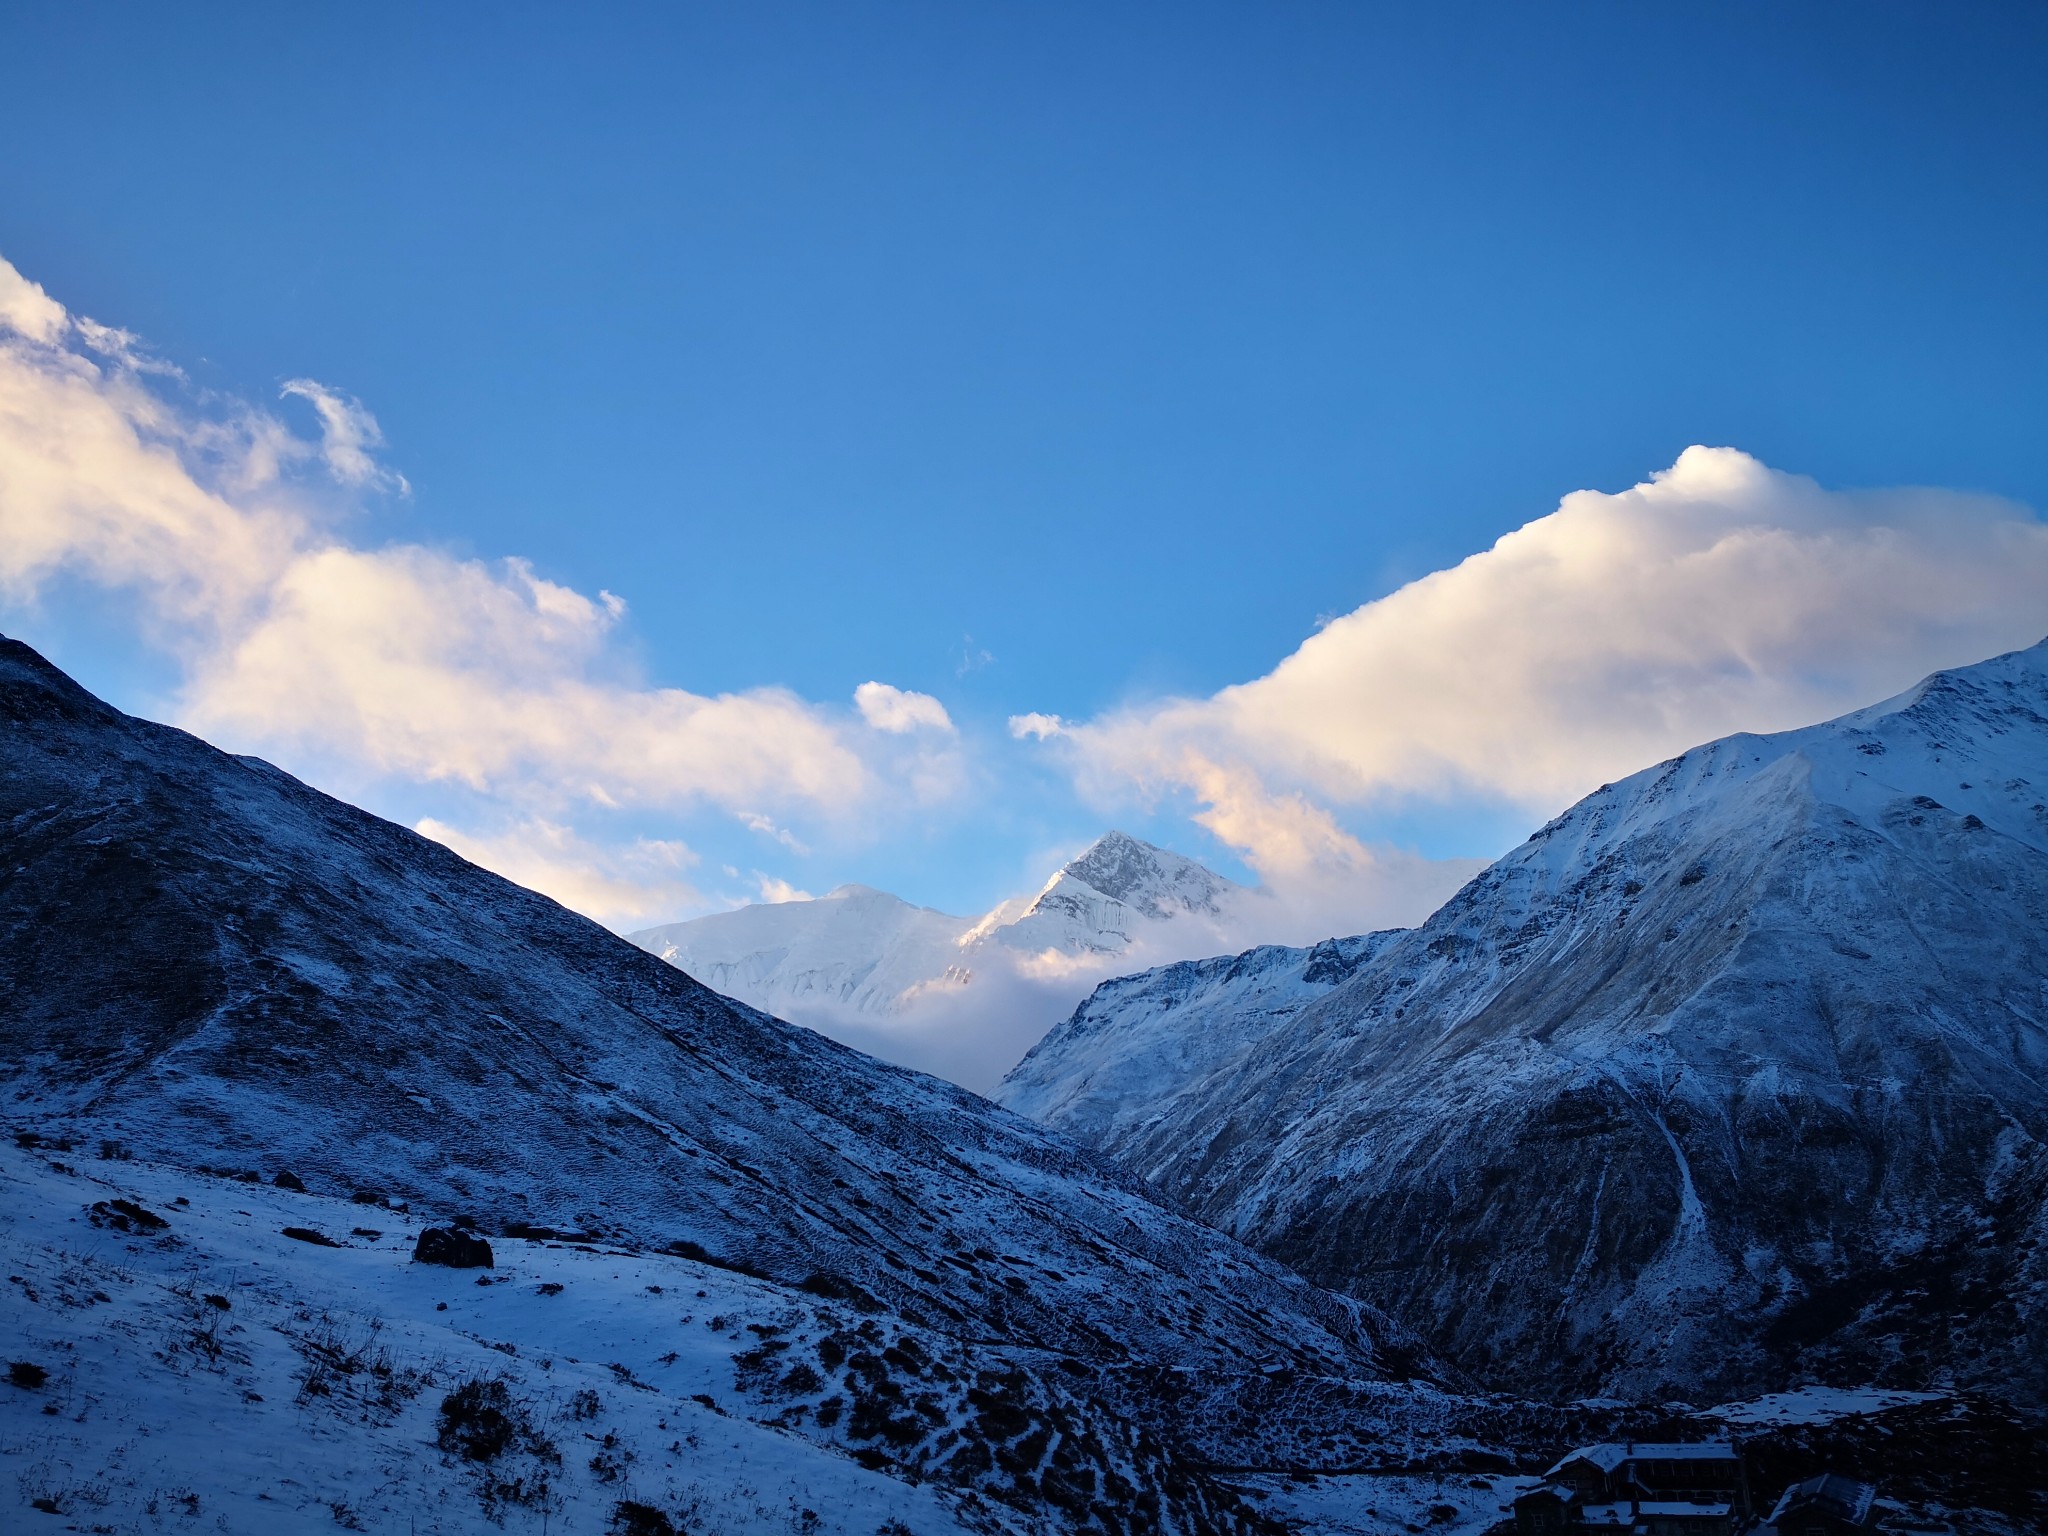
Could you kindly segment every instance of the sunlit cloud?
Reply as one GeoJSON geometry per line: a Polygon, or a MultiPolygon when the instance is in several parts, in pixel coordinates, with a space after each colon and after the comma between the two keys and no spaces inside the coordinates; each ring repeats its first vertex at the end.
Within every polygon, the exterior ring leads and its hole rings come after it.
{"type": "Polygon", "coordinates": [[[637,839],[609,846],[584,838],[568,827],[535,818],[479,835],[427,817],[416,824],[415,831],[450,848],[469,861],[598,920],[621,928],[704,906],[705,898],[683,875],[698,859],[687,846],[676,840],[637,839]]]}
{"type": "Polygon", "coordinates": [[[589,595],[543,577],[524,561],[466,559],[414,543],[369,546],[346,537],[354,496],[406,488],[376,457],[383,433],[361,402],[315,380],[293,379],[283,392],[312,406],[321,432],[309,442],[269,412],[240,401],[196,396],[126,334],[79,317],[0,261],[0,593],[19,605],[64,578],[127,595],[146,634],[181,665],[180,722],[241,749],[263,750],[316,777],[448,785],[520,812],[531,859],[469,837],[482,862],[532,870],[553,894],[574,890],[585,911],[626,912],[631,904],[595,849],[565,831],[575,807],[683,812],[706,807],[747,820],[796,851],[805,846],[783,823],[790,814],[828,823],[873,816],[892,802],[927,803],[956,791],[961,778],[953,724],[938,699],[871,682],[850,708],[817,704],[772,686],[711,695],[641,683],[617,640],[628,606],[611,592],[589,595]],[[593,861],[582,885],[561,873],[575,857],[593,861]]]}
{"type": "Polygon", "coordinates": [[[754,871],[755,887],[760,901],[770,904],[779,904],[797,901],[809,901],[815,899],[813,895],[788,881],[759,871],[754,871]]]}
{"type": "Polygon", "coordinates": [[[1274,880],[1356,861],[1359,851],[1331,813],[1427,803],[1502,803],[1539,819],[1606,782],[1721,734],[1793,728],[1882,698],[1932,671],[2035,642],[2048,630],[2048,527],[2025,508],[1995,498],[1945,490],[1831,491],[1730,449],[1692,448],[1651,480],[1614,494],[1582,490],[1481,553],[1327,623],[1267,675],[1204,698],[1166,698],[1077,723],[1034,714],[1012,720],[1012,733],[1051,741],[1094,797],[1187,796],[1197,820],[1274,880]]]}
{"type": "Polygon", "coordinates": [[[933,696],[900,689],[884,683],[869,681],[856,688],[854,698],[862,717],[875,729],[892,734],[904,734],[925,730],[953,734],[955,728],[944,706],[933,696]]]}
{"type": "Polygon", "coordinates": [[[786,828],[779,825],[770,817],[754,812],[742,810],[735,813],[736,819],[750,830],[773,839],[800,856],[808,856],[812,850],[786,828]]]}

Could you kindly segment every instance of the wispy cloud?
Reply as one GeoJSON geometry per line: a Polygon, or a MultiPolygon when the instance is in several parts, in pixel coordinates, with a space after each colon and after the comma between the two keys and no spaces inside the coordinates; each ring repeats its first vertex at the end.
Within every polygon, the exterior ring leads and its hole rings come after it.
{"type": "Polygon", "coordinates": [[[800,856],[807,856],[812,850],[787,829],[779,825],[770,817],[754,812],[742,810],[735,813],[741,824],[760,834],[771,838],[800,856]]]}
{"type": "Polygon", "coordinates": [[[1945,490],[1831,491],[1730,449],[1692,448],[1651,480],[1615,494],[1583,490],[1481,553],[1329,622],[1267,675],[1204,698],[1169,698],[1075,724],[1036,714],[1012,720],[1012,733],[1050,739],[1094,795],[1186,795],[1202,824],[1275,879],[1358,859],[1331,808],[1488,801],[1543,816],[1610,780],[1720,734],[1790,728],[1873,701],[1932,671],[2033,642],[2048,631],[2048,527],[2025,508],[1993,498],[1945,490]]]}
{"type": "Polygon", "coordinates": [[[961,643],[959,659],[955,668],[955,677],[963,677],[994,664],[996,658],[990,650],[977,644],[971,634],[963,634],[961,643]]]}
{"type": "Polygon", "coordinates": [[[281,397],[298,397],[311,403],[322,424],[320,457],[339,483],[352,487],[389,487],[402,493],[410,490],[404,477],[377,462],[373,451],[383,446],[384,437],[373,415],[359,401],[308,378],[289,380],[282,386],[281,397]]]}

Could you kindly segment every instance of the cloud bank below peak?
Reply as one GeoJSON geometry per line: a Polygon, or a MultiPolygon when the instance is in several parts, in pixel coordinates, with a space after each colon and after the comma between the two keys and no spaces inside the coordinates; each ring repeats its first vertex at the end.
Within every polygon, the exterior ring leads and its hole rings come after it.
{"type": "Polygon", "coordinates": [[[1327,624],[1266,675],[1201,698],[1165,698],[1076,723],[1038,714],[1014,717],[1012,734],[1047,741],[1095,801],[1179,795],[1194,803],[1194,818],[1268,876],[1285,879],[1356,864],[1364,848],[1340,826],[1331,808],[1379,811],[1422,803],[1488,802],[1543,818],[1601,784],[1719,735],[1798,727],[1897,692],[1931,671],[2032,643],[2048,632],[2048,527],[2026,508],[1992,497],[1938,489],[1832,491],[1730,448],[1694,447],[1647,481],[1615,494],[1584,490],[1457,565],[1414,581],[1327,624]]]}

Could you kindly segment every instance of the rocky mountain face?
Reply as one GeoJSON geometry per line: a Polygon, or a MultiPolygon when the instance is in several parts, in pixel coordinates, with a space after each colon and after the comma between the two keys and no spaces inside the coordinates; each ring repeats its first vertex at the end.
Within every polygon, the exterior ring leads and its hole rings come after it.
{"type": "Polygon", "coordinates": [[[1473,881],[1418,930],[1373,940],[1364,964],[1310,996],[1300,953],[1159,971],[1106,986],[1016,1069],[1000,1096],[1103,1149],[1208,1220],[1319,1281],[1386,1308],[1482,1379],[1536,1394],[1713,1399],[1809,1379],[1983,1384],[2039,1402],[2048,1385],[2048,644],[1931,678],[1899,698],[1804,731],[1724,739],[1597,791],[1473,881]],[[1247,969],[1277,978],[1269,994],[1247,986],[1247,969]]]}
{"type": "Polygon", "coordinates": [[[1120,955],[1138,939],[1178,921],[1200,932],[1203,919],[1222,919],[1227,906],[1247,892],[1197,863],[1119,832],[1110,832],[1057,872],[1034,897],[1009,900],[979,919],[950,916],[861,885],[847,885],[816,899],[756,905],[632,933],[631,940],[714,988],[768,1011],[826,1028],[841,1014],[892,1015],[935,993],[970,985],[979,974],[1046,956],[1057,962],[1120,955]]]}
{"type": "Polygon", "coordinates": [[[1170,1084],[1187,1096],[1224,1091],[1246,1056],[1281,1025],[1346,980],[1403,932],[1393,930],[1304,947],[1262,946],[1239,955],[1181,962],[1101,983],[1068,1019],[1006,1076],[996,1092],[999,1103],[1093,1143],[1119,1143],[1131,1120],[1152,1114],[1159,1085],[1170,1084]]]}
{"type": "MultiPolygon", "coordinates": [[[[0,1061],[18,1141],[110,1147],[156,1169],[294,1173],[315,1191],[348,1192],[517,1242],[571,1241],[680,1266],[676,1286],[710,1265],[757,1278],[778,1309],[838,1310],[840,1326],[875,1335],[852,1366],[843,1340],[808,1395],[869,1404],[866,1416],[785,1423],[918,1475],[992,1488],[1057,1528],[1094,1529],[1083,1493],[1040,1480],[1060,1439],[1095,1414],[1143,1421],[1143,1395],[1104,1409],[1096,1382],[1179,1368],[1239,1376],[1279,1367],[1343,1381],[1380,1378],[1391,1328],[1360,1304],[1330,1295],[1171,1208],[1138,1182],[1065,1138],[941,1082],[885,1065],[723,998],[639,948],[423,838],[317,793],[263,762],[230,757],[179,731],[126,717],[89,696],[24,645],[0,641],[0,1061]],[[907,1329],[917,1347],[881,1359],[907,1329]]],[[[1114,1469],[1168,1528],[1246,1529],[1233,1501],[1146,1432],[1114,1469]]]]}

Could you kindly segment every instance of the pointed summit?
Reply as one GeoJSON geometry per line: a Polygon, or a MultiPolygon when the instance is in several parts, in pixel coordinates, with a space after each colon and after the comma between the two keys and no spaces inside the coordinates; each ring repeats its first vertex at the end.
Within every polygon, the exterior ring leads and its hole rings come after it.
{"type": "MultiPolygon", "coordinates": [[[[888,1017],[963,987],[990,971],[1102,975],[1105,967],[1144,936],[1154,956],[1166,949],[1187,955],[1225,947],[1230,909],[1245,891],[1195,861],[1116,830],[1105,833],[1055,873],[1036,893],[1009,898],[976,920],[934,912],[865,886],[846,884],[816,899],[757,905],[633,933],[630,939],[721,992],[828,1033],[842,1031],[863,1018],[888,1017]]],[[[1076,980],[1072,1000],[1047,1005],[1047,1025],[1085,994],[1086,982],[1076,980]]],[[[866,1048],[888,1051],[890,1040],[841,1034],[866,1048]]]]}
{"type": "Polygon", "coordinates": [[[1114,829],[1105,834],[1065,866],[1045,890],[1048,895],[1064,880],[1078,881],[1155,919],[1170,918],[1179,910],[1217,913],[1219,900],[1239,887],[1198,863],[1114,829]]]}

